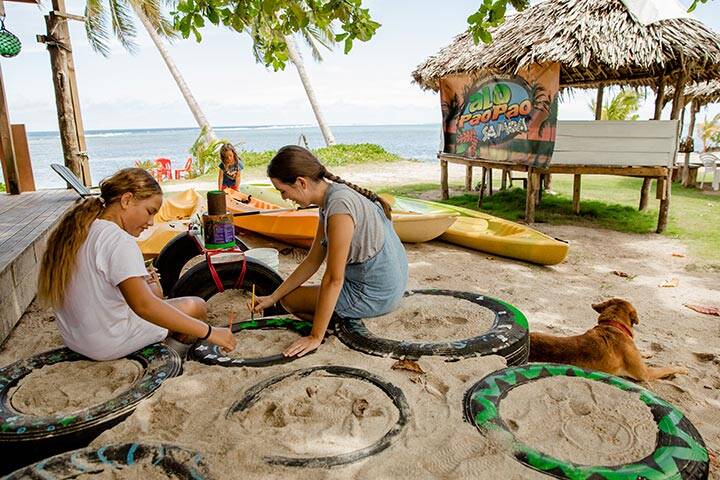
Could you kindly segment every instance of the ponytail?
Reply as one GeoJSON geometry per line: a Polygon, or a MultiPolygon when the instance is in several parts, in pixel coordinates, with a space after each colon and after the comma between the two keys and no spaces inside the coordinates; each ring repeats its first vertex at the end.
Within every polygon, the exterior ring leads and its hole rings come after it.
{"type": "Polygon", "coordinates": [[[156,195],[162,195],[162,191],[156,180],[146,170],[139,168],[127,168],[119,171],[110,177],[100,182],[101,195],[78,200],[71,210],[65,214],[48,238],[46,249],[41,264],[38,281],[38,298],[43,304],[58,308],[64,303],[66,289],[70,282],[76,266],[78,251],[87,238],[91,225],[102,213],[107,205],[117,202],[123,194],[130,192],[138,201],[156,195]]]}
{"type": "Polygon", "coordinates": [[[391,211],[391,207],[389,203],[381,197],[372,191],[354,184],[343,179],[331,173],[325,169],[323,177],[333,182],[343,184],[354,190],[367,198],[372,202],[376,202],[380,204],[383,210],[385,215],[388,219],[392,220],[391,211]]]}

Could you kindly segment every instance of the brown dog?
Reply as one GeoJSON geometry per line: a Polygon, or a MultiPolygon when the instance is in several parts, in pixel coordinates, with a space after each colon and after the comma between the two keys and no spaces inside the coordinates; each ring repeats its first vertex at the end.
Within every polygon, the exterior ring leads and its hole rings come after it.
{"type": "Polygon", "coordinates": [[[659,368],[646,366],[633,340],[632,326],[639,323],[636,309],[628,302],[617,297],[598,304],[593,304],[592,308],[599,313],[598,325],[583,334],[569,337],[560,337],[539,333],[530,333],[530,362],[550,362],[575,365],[584,368],[601,371],[611,374],[626,376],[637,380],[644,381],[667,377],[676,374],[685,374],[688,370],[682,367],[663,367],[659,368]]]}

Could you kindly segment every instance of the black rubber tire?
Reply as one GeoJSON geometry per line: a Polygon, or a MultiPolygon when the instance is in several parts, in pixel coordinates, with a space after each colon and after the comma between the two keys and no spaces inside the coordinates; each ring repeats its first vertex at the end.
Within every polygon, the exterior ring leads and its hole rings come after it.
{"type": "Polygon", "coordinates": [[[151,396],[165,379],[180,375],[182,367],[182,361],[176,352],[161,343],[155,343],[124,357],[139,362],[145,369],[144,375],[127,390],[106,402],[72,413],[53,416],[40,416],[28,415],[17,412],[10,403],[9,392],[20,380],[34,370],[45,366],[67,361],[88,360],[83,356],[66,348],[49,351],[15,363],[0,369],[0,449],[3,453],[0,462],[0,471],[4,473],[57,453],[85,446],[104,430],[120,422],[132,412],[140,401],[151,396]]]}
{"type": "Polygon", "coordinates": [[[72,479],[83,474],[93,474],[109,470],[120,473],[124,468],[134,465],[154,465],[168,477],[191,480],[210,479],[208,468],[200,453],[187,450],[176,446],[163,444],[126,443],[102,446],[98,448],[90,447],[60,454],[15,471],[3,479],[6,480],[37,479],[54,479],[59,480],[72,479]]]}
{"type": "Polygon", "coordinates": [[[466,420],[476,426],[480,431],[497,430],[512,434],[500,415],[500,403],[513,388],[539,379],[557,376],[580,377],[605,383],[627,391],[638,393],[641,400],[649,407],[658,426],[658,433],[655,452],[632,464],[613,466],[597,466],[579,465],[552,457],[523,444],[515,439],[512,453],[516,459],[528,467],[557,478],[570,478],[615,479],[622,478],[655,479],[707,479],[709,470],[709,456],[701,436],[688,419],[677,409],[648,390],[630,381],[604,373],[561,364],[532,363],[524,366],[505,368],[489,374],[470,388],[464,396],[464,412],[466,420]]]}
{"type": "Polygon", "coordinates": [[[517,308],[503,301],[475,293],[448,290],[426,289],[405,292],[405,297],[421,294],[448,296],[469,301],[495,312],[495,318],[492,327],[487,331],[477,336],[462,340],[442,342],[412,342],[387,339],[375,336],[367,328],[363,319],[335,317],[336,334],[341,341],[351,348],[368,354],[385,357],[418,359],[423,356],[445,356],[451,361],[474,356],[497,355],[503,356],[509,365],[519,365],[527,362],[529,351],[529,339],[528,324],[525,317],[517,308]]]}
{"type": "MultiPolygon", "coordinates": [[[[206,301],[219,292],[205,261],[191,267],[178,281],[168,297],[173,298],[187,296],[197,296],[202,298],[206,301]]],[[[241,289],[250,292],[254,283],[256,295],[261,296],[270,295],[283,281],[282,277],[263,262],[246,257],[247,264],[245,275],[241,289]]],[[[243,261],[214,264],[217,273],[221,280],[224,289],[232,289],[240,275],[243,261]]],[[[275,306],[265,311],[266,316],[280,315],[287,313],[279,303],[275,306]]]]}
{"type": "MultiPolygon", "coordinates": [[[[191,349],[189,355],[191,359],[209,365],[217,365],[231,367],[265,367],[290,362],[300,358],[296,356],[286,357],[281,353],[253,358],[230,357],[225,355],[218,346],[204,340],[195,344],[191,349]]],[[[262,317],[251,321],[237,322],[232,325],[232,332],[236,333],[243,330],[256,329],[288,329],[305,336],[309,335],[312,328],[312,322],[301,320],[291,317],[262,317]]]]}
{"type": "MultiPolygon", "coordinates": [[[[182,270],[189,260],[203,253],[198,244],[187,231],[176,236],[165,245],[153,262],[154,266],[160,275],[160,283],[163,290],[166,294],[171,292],[179,278],[182,270]]],[[[247,251],[248,247],[237,235],[235,238],[237,246],[243,251],[247,251]]]]}
{"type": "Polygon", "coordinates": [[[246,410],[258,401],[263,390],[287,378],[294,376],[301,378],[305,377],[316,371],[322,370],[330,376],[342,377],[358,379],[372,384],[381,389],[392,401],[398,411],[398,420],[378,441],[364,448],[347,453],[322,457],[312,457],[306,458],[275,456],[267,456],[263,458],[268,464],[295,467],[326,468],[353,463],[376,454],[388,448],[397,438],[411,418],[411,411],[402,390],[378,376],[365,370],[350,367],[338,366],[316,366],[289,372],[276,376],[257,384],[248,390],[240,400],[231,406],[226,415],[226,419],[239,411],[246,410]]]}

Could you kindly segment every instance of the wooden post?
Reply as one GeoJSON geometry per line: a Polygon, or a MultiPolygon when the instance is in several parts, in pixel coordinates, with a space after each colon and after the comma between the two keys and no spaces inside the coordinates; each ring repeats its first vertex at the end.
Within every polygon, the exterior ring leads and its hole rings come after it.
{"type": "Polygon", "coordinates": [[[465,191],[472,191],[472,175],[473,177],[472,167],[469,163],[468,165],[466,165],[465,186],[465,191]]]}
{"type": "Polygon", "coordinates": [[[665,76],[663,72],[658,80],[654,115],[652,119],[655,120],[660,120],[664,104],[665,90],[665,76]]]}
{"type": "Polygon", "coordinates": [[[580,213],[580,204],[581,182],[581,174],[575,174],[573,180],[573,196],[572,203],[573,213],[577,215],[580,213]]]}
{"type": "Polygon", "coordinates": [[[534,221],[536,192],[535,193],[536,185],[535,178],[536,176],[532,168],[528,168],[528,176],[526,196],[525,222],[531,225],[534,221]]]}
{"type": "Polygon", "coordinates": [[[90,185],[90,174],[86,151],[84,134],[82,130],[82,122],[80,118],[77,86],[75,82],[70,40],[63,0],[53,0],[53,6],[54,10],[45,17],[47,26],[47,35],[41,38],[48,48],[53,76],[60,134],[63,150],[64,162],[83,182],[86,186],[90,185]]]}
{"type": "Polygon", "coordinates": [[[595,120],[601,120],[602,111],[603,105],[603,101],[604,87],[599,87],[597,91],[596,103],[595,116],[595,120]]]}
{"type": "MultiPolygon", "coordinates": [[[[689,172],[689,168],[690,158],[691,152],[686,152],[685,155],[682,174],[682,185],[686,187],[694,187],[695,182],[690,178],[689,172]]],[[[690,113],[690,118],[688,128],[688,137],[693,138],[693,134],[695,127],[696,119],[696,115],[699,110],[699,104],[694,98],[691,102],[690,113]]]]}
{"type": "Polygon", "coordinates": [[[643,212],[647,207],[649,190],[652,182],[652,178],[643,177],[643,183],[641,189],[641,193],[639,205],[638,210],[643,212]]]}
{"type": "Polygon", "coordinates": [[[441,192],[441,199],[445,200],[449,199],[448,173],[448,162],[440,158],[440,170],[441,192]]]}
{"type": "MultiPolygon", "coordinates": [[[[684,91],[688,76],[688,71],[681,54],[682,70],[678,72],[676,81],[671,114],[671,119],[675,120],[679,118],[680,114],[684,107],[684,91]]],[[[675,158],[668,170],[665,187],[665,198],[660,201],[657,229],[657,233],[661,233],[666,229],[667,225],[671,195],[672,181],[672,168],[675,164],[675,158]]],[[[676,150],[675,157],[678,154],[676,150]]]]}
{"type": "Polygon", "coordinates": [[[481,169],[481,181],[478,198],[477,207],[480,208],[482,207],[484,193],[486,188],[487,183],[487,168],[483,166],[481,169]]]}
{"type": "Polygon", "coordinates": [[[493,179],[492,168],[488,168],[487,171],[487,178],[488,192],[488,196],[492,196],[493,194],[493,179]]]}
{"type": "Polygon", "coordinates": [[[502,169],[501,180],[501,190],[505,190],[507,187],[507,177],[511,174],[509,170],[505,168],[502,169]]]}
{"type": "Polygon", "coordinates": [[[3,172],[6,185],[6,189],[9,194],[20,194],[20,188],[17,165],[15,157],[12,135],[4,83],[1,68],[0,71],[0,142],[2,150],[2,160],[3,172]]]}

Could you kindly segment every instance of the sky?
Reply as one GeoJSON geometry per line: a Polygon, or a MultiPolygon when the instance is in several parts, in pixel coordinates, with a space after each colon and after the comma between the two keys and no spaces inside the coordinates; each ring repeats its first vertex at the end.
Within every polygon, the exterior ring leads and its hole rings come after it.
{"type": "MultiPolygon", "coordinates": [[[[411,72],[428,57],[451,42],[453,37],[467,28],[466,18],[477,9],[480,0],[443,2],[432,0],[366,0],[362,3],[382,26],[368,43],[356,42],[348,55],[343,54],[341,46],[326,54],[323,63],[316,63],[304,48],[306,65],[327,121],[332,125],[422,124],[441,122],[439,94],[422,90],[411,80],[411,72]]],[[[284,71],[275,72],[254,61],[249,36],[219,27],[204,28],[201,44],[192,39],[178,40],[169,46],[171,55],[212,126],[249,125],[308,125],[316,122],[296,70],[290,63],[284,71]]],[[[149,37],[138,22],[137,54],[130,54],[115,41],[108,59],[90,49],[82,23],[71,20],[71,38],[83,121],[86,130],[148,128],[192,127],[196,124],[167,68],[149,37]]],[[[45,46],[36,42],[36,35],[45,33],[44,14],[49,10],[50,0],[44,7],[5,1],[6,14],[5,27],[20,38],[24,48],[17,57],[0,59],[12,123],[24,123],[29,131],[56,131],[58,127],[49,56],[45,46]]],[[[595,90],[566,98],[558,111],[561,120],[593,119],[587,103],[595,98],[595,90]]],[[[711,0],[708,4],[698,6],[694,16],[716,31],[720,31],[720,0],[711,0]]],[[[69,13],[82,14],[85,1],[66,0],[69,13]]],[[[653,109],[652,98],[640,110],[640,118],[650,118],[653,109]]],[[[709,108],[708,115],[720,114],[720,105],[709,108]]]]}

